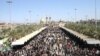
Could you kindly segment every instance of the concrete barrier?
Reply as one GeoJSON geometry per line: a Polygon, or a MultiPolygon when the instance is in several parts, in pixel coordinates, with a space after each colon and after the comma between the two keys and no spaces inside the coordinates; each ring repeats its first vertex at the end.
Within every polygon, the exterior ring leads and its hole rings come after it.
{"type": "Polygon", "coordinates": [[[34,37],[41,32],[47,28],[48,27],[44,27],[40,29],[29,34],[11,43],[11,45],[12,47],[17,46],[21,46],[25,44],[27,42],[32,38],[34,37]]]}
{"type": "Polygon", "coordinates": [[[82,39],[82,40],[87,42],[87,44],[100,44],[100,40],[94,39],[95,38],[90,38],[87,36],[79,33],[70,29],[64,27],[60,27],[63,29],[76,36],[77,38],[82,39]]]}

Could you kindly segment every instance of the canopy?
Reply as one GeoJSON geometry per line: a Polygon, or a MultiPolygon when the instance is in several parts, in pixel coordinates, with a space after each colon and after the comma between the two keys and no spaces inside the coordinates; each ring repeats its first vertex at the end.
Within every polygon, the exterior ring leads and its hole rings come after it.
{"type": "Polygon", "coordinates": [[[64,27],[60,27],[67,31],[81,39],[83,39],[85,41],[89,44],[100,44],[100,40],[94,39],[95,38],[90,38],[87,36],[79,33],[70,29],[64,27]]]}
{"type": "Polygon", "coordinates": [[[11,46],[18,45],[22,45],[29,40],[38,34],[45,29],[47,28],[45,27],[42,28],[29,34],[13,42],[12,42],[11,46]]]}

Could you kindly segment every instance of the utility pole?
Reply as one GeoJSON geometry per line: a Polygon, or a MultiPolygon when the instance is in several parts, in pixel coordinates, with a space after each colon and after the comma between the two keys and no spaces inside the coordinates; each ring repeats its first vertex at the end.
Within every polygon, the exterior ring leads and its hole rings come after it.
{"type": "Polygon", "coordinates": [[[12,10],[11,12],[12,6],[12,0],[8,0],[7,2],[9,6],[9,21],[11,29],[12,31],[12,10]]]}
{"type": "Polygon", "coordinates": [[[96,4],[96,0],[95,1],[95,20],[96,30],[97,32],[97,11],[96,4]]]}
{"type": "Polygon", "coordinates": [[[76,15],[77,9],[75,7],[74,11],[75,9],[75,19],[74,20],[78,19],[77,18],[76,15]]]}
{"type": "Polygon", "coordinates": [[[86,22],[87,24],[88,22],[88,15],[85,16],[86,22]]]}
{"type": "Polygon", "coordinates": [[[8,0],[7,2],[9,6],[9,18],[11,24],[12,16],[12,10],[11,12],[12,4],[12,0],[8,0]]]}
{"type": "Polygon", "coordinates": [[[31,12],[33,11],[29,10],[29,14],[30,24],[31,22],[31,12]]]}

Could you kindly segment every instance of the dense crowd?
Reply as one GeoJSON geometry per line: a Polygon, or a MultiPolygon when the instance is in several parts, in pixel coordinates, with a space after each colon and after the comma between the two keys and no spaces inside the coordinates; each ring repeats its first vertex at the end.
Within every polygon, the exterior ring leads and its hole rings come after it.
{"type": "Polygon", "coordinates": [[[5,52],[0,52],[0,56],[100,56],[100,50],[98,50],[95,48],[91,49],[87,48],[80,48],[78,44],[77,44],[68,37],[62,30],[57,27],[53,28],[51,27],[49,28],[48,28],[35,37],[27,44],[20,49],[16,50],[12,50],[5,52]]]}
{"type": "Polygon", "coordinates": [[[68,55],[71,56],[100,56],[100,50],[99,50],[95,48],[89,49],[91,48],[86,47],[88,48],[83,48],[78,45],[73,41],[69,39],[66,40],[65,49],[65,56],[67,55],[68,56],[68,55]]]}

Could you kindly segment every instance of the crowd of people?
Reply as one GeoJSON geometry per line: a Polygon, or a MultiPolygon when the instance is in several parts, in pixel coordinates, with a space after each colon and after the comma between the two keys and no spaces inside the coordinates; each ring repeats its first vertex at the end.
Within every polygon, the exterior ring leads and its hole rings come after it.
{"type": "Polygon", "coordinates": [[[98,50],[95,48],[91,49],[87,48],[82,48],[78,46],[80,45],[76,44],[76,42],[71,39],[70,38],[70,37],[65,34],[59,27],[49,27],[46,29],[38,35],[36,37],[32,37],[34,38],[27,44],[20,49],[14,50],[13,49],[9,51],[4,52],[0,52],[0,56],[100,56],[100,50],[98,50]]]}
{"type": "Polygon", "coordinates": [[[89,49],[91,48],[86,47],[88,48],[83,48],[81,47],[73,41],[71,39],[67,39],[66,42],[65,46],[64,44],[65,48],[65,56],[67,55],[68,56],[68,55],[71,56],[100,56],[100,50],[99,50],[95,48],[89,49]]]}

